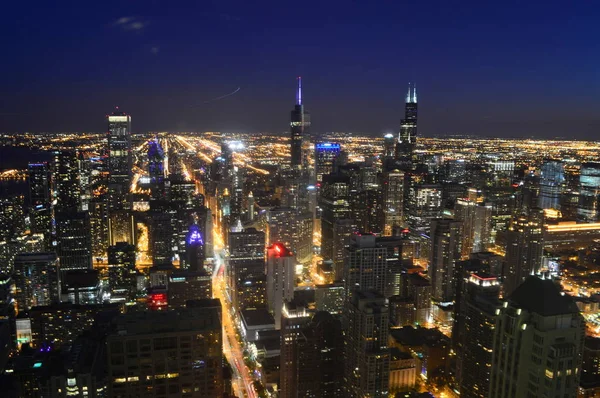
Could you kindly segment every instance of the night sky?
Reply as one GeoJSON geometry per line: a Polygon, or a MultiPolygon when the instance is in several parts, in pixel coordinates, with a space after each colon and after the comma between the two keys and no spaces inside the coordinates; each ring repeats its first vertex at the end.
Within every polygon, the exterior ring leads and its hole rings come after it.
{"type": "Polygon", "coordinates": [[[460,134],[513,137],[524,136],[597,139],[600,126],[600,4],[593,2],[564,2],[410,1],[193,1],[125,0],[117,1],[4,1],[0,15],[2,54],[0,58],[0,131],[105,131],[104,115],[117,105],[132,116],[134,131],[210,131],[287,132],[290,112],[294,105],[295,76],[303,75],[304,103],[312,115],[313,132],[346,131],[378,134],[397,131],[403,112],[403,102],[408,82],[416,82],[420,106],[419,131],[425,135],[460,134]]]}

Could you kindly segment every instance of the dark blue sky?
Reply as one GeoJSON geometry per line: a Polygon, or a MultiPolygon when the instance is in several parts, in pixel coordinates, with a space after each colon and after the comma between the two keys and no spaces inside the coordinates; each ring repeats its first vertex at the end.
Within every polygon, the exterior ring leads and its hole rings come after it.
{"type": "Polygon", "coordinates": [[[0,17],[0,33],[3,55],[0,59],[0,131],[104,131],[104,116],[115,104],[132,115],[134,131],[162,130],[195,131],[286,131],[294,98],[295,76],[303,75],[305,105],[313,117],[313,132],[346,131],[377,133],[396,131],[403,112],[403,101],[408,81],[417,83],[420,106],[420,133],[427,135],[464,133],[491,136],[557,136],[596,139],[600,124],[600,69],[599,65],[600,5],[593,2],[571,2],[401,1],[204,1],[125,0],[119,1],[5,2],[0,17]],[[205,102],[238,89],[238,93],[217,101],[205,102]]]}

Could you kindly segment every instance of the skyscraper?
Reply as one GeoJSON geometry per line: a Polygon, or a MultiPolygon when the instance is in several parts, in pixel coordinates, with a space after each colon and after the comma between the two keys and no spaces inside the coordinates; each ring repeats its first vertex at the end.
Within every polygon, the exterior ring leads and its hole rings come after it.
{"type": "Polygon", "coordinates": [[[535,397],[557,397],[576,398],[582,365],[582,356],[585,332],[585,322],[572,298],[561,293],[555,281],[529,276],[509,297],[499,310],[494,332],[491,374],[490,398],[535,397]]]}
{"type": "Polygon", "coordinates": [[[417,132],[417,100],[416,87],[413,86],[412,94],[410,84],[409,85],[408,92],[406,97],[405,110],[405,117],[401,122],[400,131],[396,148],[396,159],[403,161],[411,161],[416,144],[417,132]]]}
{"type": "Polygon", "coordinates": [[[295,256],[281,243],[277,242],[272,244],[267,250],[267,298],[269,309],[275,320],[275,329],[281,329],[281,321],[282,309],[285,301],[290,301],[294,298],[295,275],[295,256]]]}
{"type": "Polygon", "coordinates": [[[130,213],[131,207],[131,201],[130,188],[132,180],[132,154],[130,129],[131,131],[131,116],[117,110],[107,117],[108,127],[108,199],[110,244],[114,245],[120,241],[125,241],[131,244],[134,242],[134,232],[130,213]]]}
{"type": "Polygon", "coordinates": [[[14,275],[16,290],[15,298],[20,311],[26,310],[34,306],[49,305],[54,302],[58,302],[60,295],[60,281],[59,262],[56,253],[23,253],[16,256],[14,267],[14,275]]]}
{"type": "Polygon", "coordinates": [[[382,181],[383,201],[384,227],[384,235],[391,235],[394,227],[399,227],[404,225],[404,172],[394,169],[395,170],[384,171],[381,176],[382,181]]]}
{"type": "Polygon", "coordinates": [[[455,323],[459,322],[453,331],[453,336],[455,343],[454,350],[457,355],[457,368],[456,375],[461,397],[474,398],[487,398],[490,390],[490,371],[492,364],[493,339],[496,320],[496,311],[501,305],[499,299],[500,283],[496,277],[481,273],[474,273],[462,285],[464,290],[456,304],[456,310],[455,323]]]}
{"type": "Polygon", "coordinates": [[[33,207],[40,205],[46,206],[50,204],[51,200],[51,173],[47,162],[43,162],[39,163],[28,163],[28,177],[30,200],[30,206],[33,207]]]}
{"type": "Polygon", "coordinates": [[[564,165],[563,161],[548,160],[544,162],[541,168],[540,183],[540,190],[538,198],[538,207],[545,209],[560,209],[560,196],[564,187],[565,182],[564,165]]]}
{"type": "Polygon", "coordinates": [[[190,227],[186,240],[186,250],[187,254],[186,259],[187,269],[194,272],[205,272],[204,267],[205,252],[204,239],[199,227],[195,224],[190,227]]]}
{"type": "Polygon", "coordinates": [[[325,142],[319,142],[315,144],[315,167],[316,181],[321,182],[324,175],[332,173],[335,160],[336,160],[339,155],[341,150],[341,146],[339,143],[325,142]]]}
{"type": "Polygon", "coordinates": [[[109,205],[111,210],[129,209],[129,189],[131,184],[132,170],[131,136],[131,116],[117,110],[115,110],[112,114],[107,116],[108,128],[108,145],[109,155],[108,162],[109,180],[108,184],[109,196],[109,205]]]}
{"type": "Polygon", "coordinates": [[[292,168],[299,168],[307,166],[306,149],[309,143],[310,114],[304,110],[304,106],[302,102],[302,94],[301,77],[297,77],[298,84],[296,96],[296,104],[294,109],[291,113],[291,164],[292,168]]]}
{"type": "Polygon", "coordinates": [[[79,210],[81,205],[80,177],[78,167],[79,164],[76,151],[70,150],[54,151],[54,160],[52,176],[53,190],[56,201],[55,207],[60,210],[79,210]]]}
{"type": "Polygon", "coordinates": [[[323,175],[319,198],[319,206],[321,210],[321,254],[324,259],[334,259],[335,255],[334,250],[334,230],[336,221],[350,218],[350,179],[346,176],[334,174],[323,175]]]}
{"type": "Polygon", "coordinates": [[[600,197],[600,163],[589,162],[581,165],[580,173],[579,196],[579,201],[577,213],[577,217],[578,221],[587,222],[596,222],[600,220],[600,205],[599,201],[600,197]]]}
{"type": "Polygon", "coordinates": [[[164,152],[157,138],[148,142],[148,171],[150,179],[152,198],[155,199],[166,199],[164,162],[165,158],[164,152]]]}
{"type": "Polygon", "coordinates": [[[382,398],[388,396],[390,356],[387,340],[389,315],[387,299],[377,291],[357,291],[346,305],[347,327],[345,335],[345,378],[346,396],[355,398],[364,397],[382,398]]]}
{"type": "Polygon", "coordinates": [[[108,396],[141,396],[145,394],[165,396],[174,394],[192,397],[219,398],[223,396],[222,352],[222,331],[220,302],[216,300],[209,300],[210,305],[166,311],[133,312],[123,315],[115,320],[116,330],[107,337],[107,348],[108,396]]]}
{"type": "Polygon", "coordinates": [[[346,250],[344,276],[346,295],[346,300],[351,300],[353,296],[357,291],[364,290],[373,290],[384,296],[386,291],[389,275],[387,256],[388,254],[388,248],[383,245],[378,244],[376,236],[371,234],[353,234],[351,243],[346,250]]]}
{"type": "Polygon", "coordinates": [[[343,341],[340,321],[327,312],[321,311],[313,315],[307,311],[304,305],[294,300],[284,305],[281,334],[281,360],[280,369],[281,379],[279,396],[292,398],[304,396],[325,397],[342,397],[342,378],[343,374],[342,357],[343,341]]]}
{"type": "Polygon", "coordinates": [[[450,302],[454,300],[455,293],[455,283],[454,279],[456,262],[460,260],[461,252],[461,244],[462,222],[451,219],[444,218],[433,220],[431,224],[431,245],[429,273],[431,279],[433,300],[443,302],[450,302]]]}
{"type": "Polygon", "coordinates": [[[227,264],[227,271],[230,289],[233,291],[233,300],[235,307],[240,309],[240,291],[246,287],[242,284],[250,278],[257,278],[265,274],[265,233],[257,230],[252,227],[241,232],[231,232],[229,235],[229,254],[227,264]]]}
{"type": "Polygon", "coordinates": [[[56,229],[57,233],[56,238],[57,253],[60,260],[60,271],[92,268],[92,243],[90,219],[88,212],[74,211],[60,211],[56,213],[56,229]]]}
{"type": "Polygon", "coordinates": [[[525,278],[533,273],[537,273],[541,269],[543,253],[543,236],[544,214],[541,209],[531,209],[530,214],[523,214],[515,218],[507,234],[506,261],[503,289],[504,296],[510,295],[522,282],[525,278]]]}

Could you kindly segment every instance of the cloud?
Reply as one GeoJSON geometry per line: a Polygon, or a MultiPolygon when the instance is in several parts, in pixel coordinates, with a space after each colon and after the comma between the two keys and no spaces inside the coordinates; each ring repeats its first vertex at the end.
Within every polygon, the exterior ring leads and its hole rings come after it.
{"type": "Polygon", "coordinates": [[[151,47],[150,51],[153,55],[157,55],[159,53],[160,49],[160,48],[156,46],[152,46],[154,47],[151,47]]]}
{"type": "Polygon", "coordinates": [[[127,31],[135,31],[139,32],[145,28],[149,23],[149,22],[141,19],[137,17],[121,17],[116,20],[113,24],[114,26],[118,26],[127,31]]]}

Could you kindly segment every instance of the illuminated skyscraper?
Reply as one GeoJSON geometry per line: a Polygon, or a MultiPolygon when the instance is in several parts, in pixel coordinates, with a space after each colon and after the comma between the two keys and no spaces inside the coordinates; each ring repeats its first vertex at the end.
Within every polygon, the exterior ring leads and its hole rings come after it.
{"type": "Polygon", "coordinates": [[[290,301],[294,298],[295,275],[295,258],[292,252],[287,249],[283,244],[277,242],[268,248],[267,253],[267,298],[269,309],[272,313],[275,320],[275,329],[281,329],[281,321],[282,309],[285,301],[290,301]]]}
{"type": "Polygon", "coordinates": [[[431,279],[433,300],[443,302],[450,302],[454,300],[455,293],[455,281],[454,281],[456,262],[461,259],[461,248],[462,222],[451,219],[442,218],[431,221],[431,246],[429,275],[431,279]]]}
{"type": "Polygon", "coordinates": [[[131,207],[131,196],[129,192],[132,180],[132,158],[130,130],[131,126],[131,116],[117,110],[107,117],[108,127],[108,199],[110,244],[114,245],[122,240],[132,244],[134,240],[133,224],[129,211],[131,207]]]}
{"type": "Polygon", "coordinates": [[[54,152],[53,176],[52,177],[54,196],[56,200],[56,208],[60,210],[76,210],[80,209],[81,203],[81,194],[79,178],[78,161],[76,151],[66,150],[54,152]]]}
{"type": "Polygon", "coordinates": [[[109,206],[110,210],[130,209],[129,198],[129,189],[131,184],[132,170],[131,135],[130,137],[131,123],[131,116],[117,110],[107,117],[108,125],[108,143],[109,155],[108,162],[109,180],[108,184],[109,196],[109,206]]]}
{"type": "Polygon", "coordinates": [[[545,209],[560,209],[560,196],[565,182],[564,163],[560,161],[548,160],[541,166],[540,189],[538,200],[538,207],[545,209]]]}
{"type": "Polygon", "coordinates": [[[463,284],[463,292],[456,304],[455,317],[455,329],[452,336],[456,342],[454,350],[457,354],[457,369],[456,376],[460,391],[461,397],[476,398],[487,398],[490,387],[490,371],[492,364],[492,356],[494,329],[496,320],[496,311],[501,305],[499,300],[500,284],[496,277],[481,273],[474,273],[463,284]]]}
{"type": "Polygon", "coordinates": [[[205,256],[204,239],[198,225],[192,225],[189,230],[186,240],[187,262],[189,271],[198,272],[204,272],[204,262],[205,256]]]}
{"type": "Polygon", "coordinates": [[[164,152],[157,138],[148,142],[148,169],[150,180],[152,196],[155,199],[164,199],[166,195],[165,186],[165,181],[164,161],[165,157],[164,152]]]}
{"type": "Polygon", "coordinates": [[[294,301],[285,304],[283,313],[281,333],[281,361],[280,368],[281,380],[279,397],[283,398],[308,397],[342,397],[343,361],[342,362],[343,339],[340,321],[327,312],[321,311],[314,314],[309,313],[303,305],[294,301]]]}
{"type": "Polygon", "coordinates": [[[508,296],[522,283],[525,278],[533,273],[537,273],[541,269],[543,253],[543,234],[544,214],[541,209],[531,209],[530,214],[523,214],[515,218],[507,233],[506,264],[504,274],[505,278],[503,288],[504,296],[508,296]]]}
{"type": "Polygon", "coordinates": [[[89,213],[85,212],[69,210],[56,212],[56,241],[57,251],[60,261],[60,271],[92,268],[92,243],[90,219],[89,213]]]}
{"type": "Polygon", "coordinates": [[[332,173],[335,160],[336,160],[340,153],[341,147],[339,143],[324,142],[320,142],[315,144],[315,167],[316,181],[321,182],[324,175],[332,173]]]}
{"type": "Polygon", "coordinates": [[[347,328],[345,334],[345,379],[346,397],[365,397],[382,398],[388,396],[388,389],[390,366],[390,358],[389,349],[387,345],[389,313],[387,298],[375,291],[358,291],[346,305],[347,328]]]}
{"type": "Polygon", "coordinates": [[[16,256],[14,266],[14,275],[16,290],[15,298],[20,311],[26,310],[34,306],[49,305],[54,302],[58,302],[60,295],[60,282],[59,261],[55,253],[48,252],[46,253],[22,253],[16,256]]]}
{"type": "Polygon", "coordinates": [[[384,148],[383,157],[384,161],[387,159],[393,159],[395,155],[395,149],[396,141],[394,135],[390,133],[389,133],[384,136],[384,148]]]}
{"type": "Polygon", "coordinates": [[[353,234],[351,243],[345,252],[344,271],[344,278],[346,294],[346,299],[351,300],[356,291],[365,290],[372,290],[384,295],[387,289],[387,284],[389,280],[388,257],[388,248],[377,240],[376,236],[371,234],[353,234]]]}
{"type": "Polygon", "coordinates": [[[291,113],[291,164],[292,168],[307,167],[306,151],[309,141],[310,114],[304,110],[304,106],[302,102],[302,96],[301,77],[297,77],[298,84],[296,96],[296,104],[294,109],[291,113]]]}
{"type": "Polygon", "coordinates": [[[381,184],[383,196],[384,233],[386,235],[391,235],[393,228],[405,225],[404,224],[403,214],[404,206],[404,183],[405,177],[404,172],[397,169],[393,170],[385,171],[381,175],[382,184],[381,184]]]}
{"type": "Polygon", "coordinates": [[[50,204],[51,200],[50,192],[51,186],[50,184],[51,176],[47,161],[41,163],[29,163],[28,168],[28,177],[30,198],[30,206],[33,207],[40,205],[46,206],[50,204]]]}
{"type": "Polygon", "coordinates": [[[412,158],[416,144],[417,132],[417,100],[416,87],[413,86],[412,94],[410,84],[409,85],[408,92],[406,97],[405,112],[405,117],[401,122],[400,131],[396,148],[396,159],[401,160],[410,161],[412,158]]]}
{"type": "Polygon", "coordinates": [[[600,163],[583,163],[580,170],[579,201],[577,216],[578,221],[587,222],[597,222],[600,218],[600,205],[599,201],[600,197],[600,163]]]}

